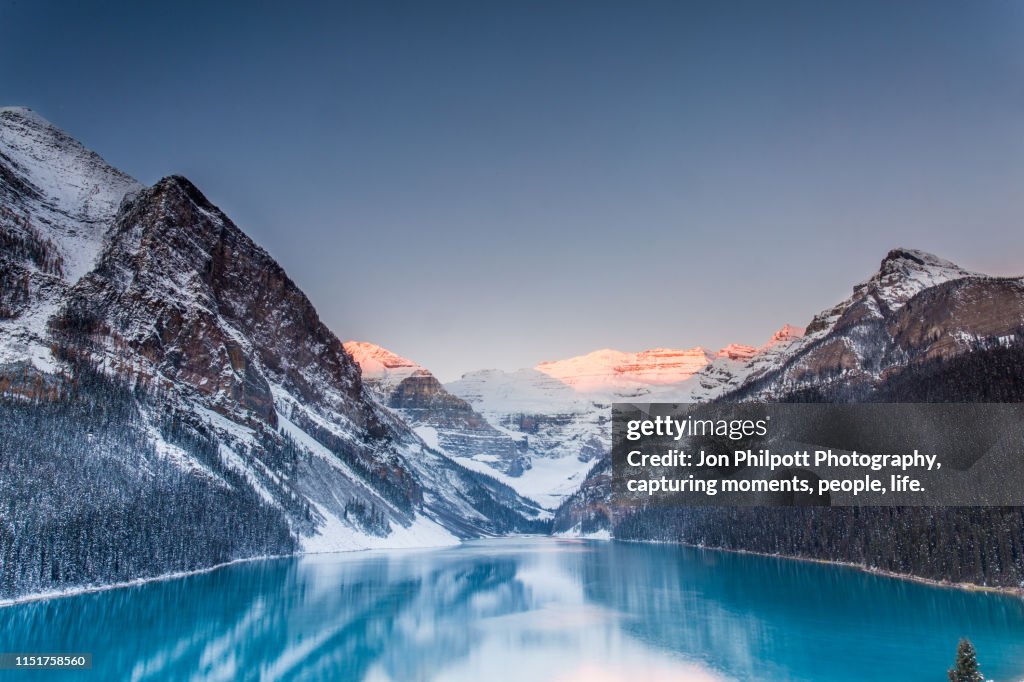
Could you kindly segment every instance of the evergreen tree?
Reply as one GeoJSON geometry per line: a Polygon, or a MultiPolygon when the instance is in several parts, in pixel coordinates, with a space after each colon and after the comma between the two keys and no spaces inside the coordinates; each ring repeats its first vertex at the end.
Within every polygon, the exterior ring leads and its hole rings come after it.
{"type": "Polygon", "coordinates": [[[976,651],[972,643],[967,638],[962,638],[958,646],[955,667],[948,671],[948,676],[949,682],[984,682],[984,675],[979,671],[976,655],[976,651]]]}

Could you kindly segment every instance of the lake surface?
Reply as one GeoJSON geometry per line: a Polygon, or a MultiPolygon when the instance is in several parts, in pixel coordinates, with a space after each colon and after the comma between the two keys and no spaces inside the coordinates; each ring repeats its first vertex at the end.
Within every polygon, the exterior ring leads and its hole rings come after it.
{"type": "Polygon", "coordinates": [[[943,681],[961,635],[974,640],[985,675],[1000,682],[1024,680],[1024,603],[1017,598],[936,588],[874,576],[846,568],[669,546],[543,539],[507,539],[473,542],[453,549],[325,555],[239,564],[205,574],[96,593],[0,608],[0,651],[92,652],[92,671],[48,673],[0,671],[0,680],[225,680],[246,679],[560,681],[806,680],[863,682],[870,679],[943,681]]]}

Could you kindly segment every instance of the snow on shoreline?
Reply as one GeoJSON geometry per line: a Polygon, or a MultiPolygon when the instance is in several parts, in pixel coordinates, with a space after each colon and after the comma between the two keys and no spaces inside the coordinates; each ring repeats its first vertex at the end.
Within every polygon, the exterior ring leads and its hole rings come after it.
{"type": "Polygon", "coordinates": [[[19,605],[32,602],[63,598],[139,586],[151,583],[173,580],[208,573],[234,565],[256,561],[289,558],[300,554],[293,555],[268,555],[240,558],[203,568],[187,571],[180,571],[104,585],[89,585],[29,594],[9,599],[0,599],[0,608],[19,605]]]}
{"type": "Polygon", "coordinates": [[[102,585],[87,585],[35,593],[8,599],[0,599],[0,608],[22,605],[27,603],[71,597],[145,585],[151,583],[175,580],[209,573],[235,565],[261,561],[266,561],[332,554],[353,554],[359,552],[395,552],[450,548],[462,543],[456,542],[455,544],[417,545],[390,547],[366,547],[346,549],[314,549],[299,551],[292,554],[264,555],[240,558],[206,567],[187,571],[179,571],[143,578],[102,585]]]}
{"type": "Polygon", "coordinates": [[[317,554],[367,550],[390,550],[450,547],[460,545],[460,540],[441,525],[421,514],[417,514],[413,523],[407,527],[391,521],[389,536],[379,537],[359,532],[344,523],[324,506],[313,501],[314,506],[324,520],[324,524],[317,535],[301,538],[302,554],[317,554]]]}
{"type": "Polygon", "coordinates": [[[588,540],[611,541],[613,539],[609,530],[605,529],[584,533],[579,530],[580,526],[578,525],[571,529],[552,534],[552,537],[560,539],[577,539],[588,540]]]}

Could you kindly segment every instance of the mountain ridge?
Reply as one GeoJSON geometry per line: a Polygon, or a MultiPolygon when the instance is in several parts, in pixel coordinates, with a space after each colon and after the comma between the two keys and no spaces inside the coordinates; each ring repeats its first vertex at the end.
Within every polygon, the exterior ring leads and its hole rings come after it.
{"type": "MultiPolygon", "coordinates": [[[[1024,278],[999,278],[973,272],[921,250],[899,248],[888,251],[874,274],[852,288],[851,296],[813,316],[802,335],[791,327],[749,360],[716,361],[700,372],[685,399],[696,401],[860,401],[893,394],[888,388],[896,379],[911,384],[917,367],[961,357],[995,346],[1016,347],[1024,342],[1024,278]]],[[[583,487],[561,507],[556,515],[555,531],[609,530],[618,516],[610,495],[610,460],[604,457],[594,468],[583,487]]]]}

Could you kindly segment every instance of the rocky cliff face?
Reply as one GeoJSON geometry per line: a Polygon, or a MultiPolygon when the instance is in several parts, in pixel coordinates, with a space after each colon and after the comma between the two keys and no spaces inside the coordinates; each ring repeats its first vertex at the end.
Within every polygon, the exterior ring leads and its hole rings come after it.
{"type": "Polygon", "coordinates": [[[279,414],[301,430],[324,439],[342,438],[353,441],[352,455],[368,472],[371,483],[383,482],[409,506],[422,500],[422,491],[415,477],[396,452],[388,452],[385,444],[403,437],[390,428],[364,398],[359,371],[336,337],[321,323],[313,306],[276,263],[183,177],[168,177],[126,199],[111,226],[95,267],[71,287],[49,324],[53,338],[77,351],[82,351],[117,374],[184,392],[229,420],[256,428],[279,428],[279,414]]]}
{"type": "MultiPolygon", "coordinates": [[[[286,519],[307,550],[445,543],[464,537],[530,527],[538,511],[506,486],[461,467],[428,445],[402,420],[376,403],[363,382],[359,367],[284,270],[184,177],[172,176],[144,188],[32,112],[21,109],[0,111],[0,392],[59,400],[75,386],[77,367],[87,366],[150,395],[138,415],[151,421],[149,436],[157,453],[165,453],[182,472],[216,478],[210,467],[165,439],[160,414],[174,414],[174,427],[218,442],[217,467],[226,466],[286,519]]],[[[409,400],[430,390],[407,388],[409,400]]]]}
{"type": "Polygon", "coordinates": [[[304,404],[335,413],[366,432],[383,435],[381,424],[363,399],[359,374],[347,352],[320,321],[314,307],[270,256],[247,237],[184,177],[169,177],[137,193],[125,203],[108,233],[106,246],[95,268],[74,285],[51,323],[53,332],[74,334],[107,353],[116,371],[143,373],[144,378],[186,385],[206,398],[205,403],[220,413],[255,419],[277,427],[273,385],[304,404]]]}

